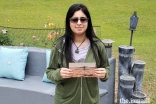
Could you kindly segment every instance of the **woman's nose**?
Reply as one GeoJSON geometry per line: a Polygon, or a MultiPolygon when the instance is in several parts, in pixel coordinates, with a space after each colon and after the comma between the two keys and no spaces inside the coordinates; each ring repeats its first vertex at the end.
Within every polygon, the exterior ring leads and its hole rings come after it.
{"type": "Polygon", "coordinates": [[[80,20],[80,18],[77,23],[78,24],[82,24],[80,20]]]}

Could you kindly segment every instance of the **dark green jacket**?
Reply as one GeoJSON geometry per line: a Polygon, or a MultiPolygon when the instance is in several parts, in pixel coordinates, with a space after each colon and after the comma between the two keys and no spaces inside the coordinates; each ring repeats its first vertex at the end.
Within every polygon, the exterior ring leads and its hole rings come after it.
{"type": "MultiPolygon", "coordinates": [[[[55,104],[80,104],[80,100],[82,103],[83,104],[98,104],[100,99],[99,93],[98,80],[97,78],[71,78],[63,79],[60,75],[60,68],[62,67],[66,67],[66,62],[64,57],[63,60],[63,66],[61,66],[61,56],[62,42],[60,41],[58,41],[54,47],[53,46],[51,57],[50,56],[51,60],[49,66],[46,71],[48,79],[52,80],[56,85],[54,100],[55,100],[55,104]]],[[[107,74],[105,78],[100,80],[104,82],[105,81],[108,79],[110,71],[109,68],[109,64],[105,48],[102,42],[94,38],[94,39],[96,42],[100,51],[100,55],[99,56],[103,59],[98,58],[98,62],[96,63],[96,67],[99,68],[105,68],[107,72],[107,74]]],[[[85,61],[86,62],[95,62],[95,59],[91,48],[89,48],[85,61]]],[[[97,50],[94,46],[96,52],[97,54],[97,50]]]]}

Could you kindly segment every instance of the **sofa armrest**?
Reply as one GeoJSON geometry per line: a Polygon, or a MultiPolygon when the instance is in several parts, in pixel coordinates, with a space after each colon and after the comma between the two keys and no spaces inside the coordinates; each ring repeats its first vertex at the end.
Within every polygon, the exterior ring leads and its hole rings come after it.
{"type": "Polygon", "coordinates": [[[110,68],[110,75],[107,81],[105,82],[101,82],[99,79],[99,88],[104,89],[105,89],[109,92],[108,93],[105,97],[105,100],[104,100],[106,104],[114,104],[114,100],[115,90],[115,75],[116,63],[116,59],[114,57],[110,57],[112,58],[109,58],[110,68]]]}
{"type": "Polygon", "coordinates": [[[99,88],[103,88],[108,90],[108,89],[110,86],[111,84],[111,86],[114,85],[115,81],[115,71],[116,63],[116,59],[112,57],[110,59],[109,57],[110,71],[110,75],[107,81],[105,82],[101,82],[99,79],[99,88]]]}

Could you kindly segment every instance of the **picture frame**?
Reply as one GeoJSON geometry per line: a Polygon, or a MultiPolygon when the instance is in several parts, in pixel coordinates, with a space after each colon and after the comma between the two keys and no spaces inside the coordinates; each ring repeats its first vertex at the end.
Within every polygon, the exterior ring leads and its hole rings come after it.
{"type": "Polygon", "coordinates": [[[95,72],[96,66],[95,68],[96,64],[94,63],[69,63],[69,69],[72,69],[73,70],[73,74],[72,77],[95,77],[95,72]]]}

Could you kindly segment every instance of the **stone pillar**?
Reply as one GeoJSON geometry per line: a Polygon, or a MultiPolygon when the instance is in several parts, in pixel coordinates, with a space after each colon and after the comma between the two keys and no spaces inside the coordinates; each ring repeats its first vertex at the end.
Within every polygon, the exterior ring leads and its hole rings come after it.
{"type": "Polygon", "coordinates": [[[129,84],[127,83],[120,84],[123,83],[119,80],[122,80],[123,82],[122,77],[120,79],[120,76],[125,75],[123,74],[129,75],[130,73],[132,61],[132,57],[134,52],[134,47],[130,46],[126,46],[122,45],[123,46],[119,46],[119,55],[118,70],[118,99],[117,100],[118,104],[120,104],[119,101],[120,100],[121,100],[124,95],[121,95],[125,90],[123,92],[120,85],[129,86],[125,84],[129,84]]]}
{"type": "Polygon", "coordinates": [[[131,103],[134,104],[146,104],[146,101],[145,103],[146,99],[146,94],[140,91],[134,91],[132,94],[131,103]]]}
{"type": "Polygon", "coordinates": [[[130,46],[119,46],[119,64],[118,62],[119,66],[118,65],[119,72],[119,77],[124,74],[130,74],[131,66],[132,62],[132,58],[134,51],[134,47],[130,46]]]}
{"type": "Polygon", "coordinates": [[[131,73],[135,78],[134,89],[132,90],[137,91],[141,91],[142,89],[142,83],[144,70],[145,64],[145,62],[140,60],[135,60],[132,62],[132,66],[131,73]]]}
{"type": "Polygon", "coordinates": [[[129,101],[130,103],[131,97],[133,90],[135,79],[133,76],[126,74],[120,76],[120,81],[118,93],[118,104],[127,104],[129,101]]]}

